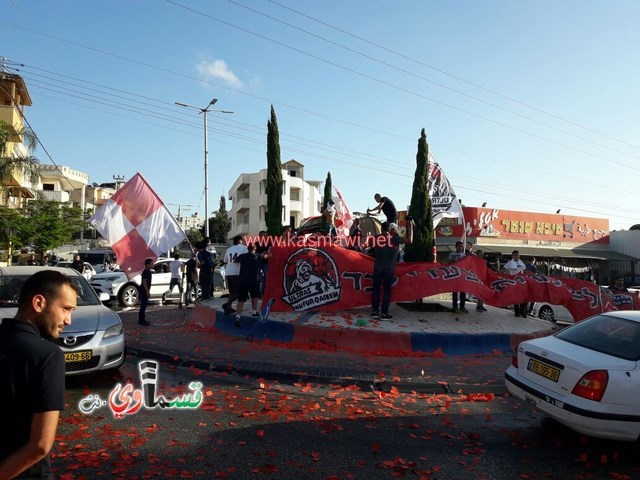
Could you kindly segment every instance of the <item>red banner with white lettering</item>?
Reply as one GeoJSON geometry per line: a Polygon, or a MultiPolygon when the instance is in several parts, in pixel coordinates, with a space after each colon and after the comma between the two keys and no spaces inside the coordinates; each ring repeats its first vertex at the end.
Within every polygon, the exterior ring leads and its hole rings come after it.
{"type": "MultiPolygon", "coordinates": [[[[488,305],[500,307],[527,302],[545,302],[566,307],[577,321],[604,311],[620,309],[640,309],[640,300],[636,294],[614,294],[589,282],[575,279],[545,276],[528,272],[517,275],[499,274],[487,268],[486,260],[470,255],[453,264],[446,265],[423,262],[397,263],[391,298],[392,302],[410,301],[438,294],[457,291],[469,293],[485,301],[488,305]]],[[[272,247],[264,298],[276,298],[272,311],[341,310],[371,305],[374,259],[358,252],[333,246],[315,248],[293,247],[272,247]]]]}

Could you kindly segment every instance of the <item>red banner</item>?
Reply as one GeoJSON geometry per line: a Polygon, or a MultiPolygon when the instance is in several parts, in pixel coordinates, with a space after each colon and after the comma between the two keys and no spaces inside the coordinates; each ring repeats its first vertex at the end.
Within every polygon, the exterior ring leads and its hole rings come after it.
{"type": "MultiPolygon", "coordinates": [[[[411,301],[437,294],[457,291],[466,292],[484,300],[486,304],[501,307],[519,303],[536,301],[565,306],[577,321],[604,311],[619,309],[640,309],[640,299],[634,294],[613,294],[589,282],[576,279],[553,277],[528,272],[518,275],[499,274],[488,269],[485,260],[470,255],[453,264],[447,265],[422,262],[397,264],[391,302],[411,301]]],[[[328,246],[319,248],[303,247],[272,247],[264,298],[276,298],[272,311],[337,310],[371,306],[374,259],[361,253],[339,247],[328,246]]]]}

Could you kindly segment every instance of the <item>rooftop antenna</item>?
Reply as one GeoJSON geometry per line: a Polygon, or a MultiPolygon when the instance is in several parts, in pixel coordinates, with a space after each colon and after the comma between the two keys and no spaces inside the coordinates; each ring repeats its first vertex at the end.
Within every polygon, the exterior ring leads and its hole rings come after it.
{"type": "Polygon", "coordinates": [[[122,183],[124,183],[125,178],[124,175],[114,175],[112,176],[115,181],[116,192],[117,191],[118,191],[122,183]]]}

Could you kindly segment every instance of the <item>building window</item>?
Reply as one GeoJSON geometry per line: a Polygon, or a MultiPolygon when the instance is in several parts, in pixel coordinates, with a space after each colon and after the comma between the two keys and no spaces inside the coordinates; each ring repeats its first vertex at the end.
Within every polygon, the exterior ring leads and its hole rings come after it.
{"type": "Polygon", "coordinates": [[[297,176],[297,172],[295,170],[291,170],[290,169],[289,174],[291,177],[295,177],[297,176]]]}
{"type": "Polygon", "coordinates": [[[293,201],[300,201],[300,189],[291,189],[290,192],[290,200],[293,201]]]}
{"type": "Polygon", "coordinates": [[[54,191],[55,188],[54,184],[45,183],[47,184],[43,184],[43,191],[54,191]]]}

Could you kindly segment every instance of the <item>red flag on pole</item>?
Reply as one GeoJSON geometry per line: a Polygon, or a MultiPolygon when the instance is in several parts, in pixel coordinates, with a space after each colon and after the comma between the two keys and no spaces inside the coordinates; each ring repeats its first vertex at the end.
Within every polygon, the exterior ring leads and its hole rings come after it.
{"type": "Polygon", "coordinates": [[[109,241],[116,255],[121,269],[130,279],[144,270],[144,261],[148,258],[157,259],[160,254],[165,253],[186,238],[185,233],[159,197],[142,176],[139,172],[127,182],[88,220],[103,237],[109,241]]]}

